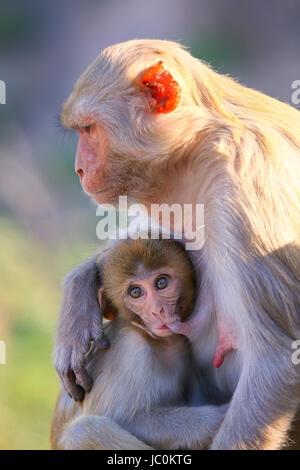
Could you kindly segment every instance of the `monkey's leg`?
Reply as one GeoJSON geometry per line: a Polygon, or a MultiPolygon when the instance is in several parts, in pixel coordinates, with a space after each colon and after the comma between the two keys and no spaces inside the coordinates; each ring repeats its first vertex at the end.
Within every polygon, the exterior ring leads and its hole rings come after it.
{"type": "Polygon", "coordinates": [[[217,432],[228,408],[228,404],[219,407],[215,406],[185,407],[162,407],[151,410],[151,412],[143,412],[137,413],[134,419],[126,427],[136,436],[143,441],[150,443],[155,449],[202,449],[208,446],[217,432]]]}
{"type": "Polygon", "coordinates": [[[266,352],[265,357],[258,358],[250,357],[249,362],[244,365],[240,378],[224,420],[210,448],[220,450],[244,450],[248,449],[267,450],[276,450],[282,448],[286,442],[289,429],[297,410],[297,405],[299,398],[299,385],[293,384],[291,379],[297,380],[296,371],[292,370],[292,362],[287,352],[280,349],[272,352],[270,347],[266,352]]]}
{"type": "Polygon", "coordinates": [[[65,429],[59,444],[59,448],[65,450],[151,450],[152,448],[139,440],[108,417],[100,416],[81,416],[70,423],[65,429]]]}

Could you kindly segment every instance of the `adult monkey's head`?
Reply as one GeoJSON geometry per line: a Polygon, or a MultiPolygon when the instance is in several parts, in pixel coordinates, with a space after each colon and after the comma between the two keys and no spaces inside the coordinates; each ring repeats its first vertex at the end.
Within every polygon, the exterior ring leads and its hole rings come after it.
{"type": "Polygon", "coordinates": [[[178,191],[178,182],[176,176],[182,177],[183,169],[190,169],[193,159],[192,143],[202,117],[202,122],[220,107],[216,91],[216,74],[205,65],[193,57],[179,44],[167,41],[153,40],[134,40],[110,47],[103,51],[81,76],[76,83],[73,91],[63,106],[62,115],[62,125],[78,130],[79,138],[76,159],[76,171],[80,178],[83,189],[99,203],[115,202],[119,195],[124,194],[139,202],[160,201],[170,200],[170,193],[178,191]]]}

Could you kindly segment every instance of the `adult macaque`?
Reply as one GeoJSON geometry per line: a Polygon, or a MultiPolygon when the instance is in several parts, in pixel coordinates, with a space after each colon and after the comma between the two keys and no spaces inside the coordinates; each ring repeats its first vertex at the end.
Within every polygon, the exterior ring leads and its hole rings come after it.
{"type": "MultiPolygon", "coordinates": [[[[136,40],[110,47],[104,51],[78,80],[62,111],[62,125],[77,129],[79,134],[76,168],[84,190],[99,203],[115,202],[118,195],[123,194],[150,207],[151,203],[205,204],[205,241],[202,249],[193,253],[195,267],[201,271],[202,278],[194,313],[183,325],[192,342],[198,365],[210,386],[220,396],[232,394],[231,404],[212,444],[212,449],[277,449],[283,446],[300,401],[300,369],[291,361],[293,340],[300,336],[300,113],[288,105],[242,86],[226,76],[219,75],[174,42],[154,40],[136,40]]],[[[101,341],[102,335],[96,291],[99,281],[93,259],[68,276],[65,286],[65,297],[58,329],[55,363],[67,389],[76,398],[82,397],[82,387],[86,390],[91,386],[84,367],[84,358],[92,338],[101,341]],[[89,302],[78,302],[86,291],[87,282],[89,286],[89,302]]]]}
{"type": "Polygon", "coordinates": [[[98,293],[101,310],[106,318],[116,318],[104,328],[110,343],[110,348],[104,352],[95,347],[88,359],[88,370],[94,381],[92,391],[86,395],[82,405],[76,404],[64,391],[59,398],[52,426],[52,448],[69,449],[149,449],[151,445],[158,449],[203,448],[210,443],[225,415],[226,406],[186,406],[195,388],[192,362],[186,339],[182,336],[174,335],[169,328],[174,322],[186,319],[193,309],[194,283],[191,264],[182,246],[177,242],[170,240],[139,240],[122,241],[106,258],[102,271],[103,284],[98,293]]]}

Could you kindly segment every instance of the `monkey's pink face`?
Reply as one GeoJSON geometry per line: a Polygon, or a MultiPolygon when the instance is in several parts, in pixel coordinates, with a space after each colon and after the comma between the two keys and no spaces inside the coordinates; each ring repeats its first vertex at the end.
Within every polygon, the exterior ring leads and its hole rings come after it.
{"type": "Polygon", "coordinates": [[[109,150],[108,140],[103,130],[100,125],[96,123],[78,128],[79,137],[75,165],[75,170],[79,177],[83,190],[91,196],[100,204],[110,202],[119,195],[124,193],[124,188],[122,188],[121,175],[117,175],[118,169],[114,167],[108,156],[109,150]]]}
{"type": "Polygon", "coordinates": [[[164,337],[172,335],[174,333],[167,327],[179,319],[178,312],[178,304],[181,281],[172,274],[169,267],[158,271],[152,272],[144,278],[137,276],[129,280],[124,296],[125,305],[141,319],[144,326],[154,335],[164,337]]]}
{"type": "MultiPolygon", "coordinates": [[[[130,151],[124,144],[125,137],[119,136],[117,129],[121,129],[122,123],[119,116],[114,116],[115,112],[109,113],[108,109],[107,94],[109,90],[114,96],[111,80],[107,81],[106,73],[108,64],[106,54],[97,58],[96,63],[80,77],[74,88],[73,92],[63,106],[62,113],[62,119],[63,125],[79,130],[79,139],[76,160],[76,171],[80,178],[83,189],[99,203],[115,203],[119,195],[126,194],[135,198],[146,200],[145,188],[141,176],[141,171],[137,171],[137,175],[133,176],[129,155],[130,151]],[[97,107],[97,112],[89,110],[89,104],[98,90],[96,104],[101,103],[101,96],[107,101],[102,114],[102,125],[108,130],[107,124],[110,130],[114,129],[115,146],[112,145],[101,125],[95,122],[95,116],[101,115],[101,107],[97,107]],[[104,64],[106,72],[102,73],[101,64],[104,64]],[[100,88],[97,78],[101,79],[102,86],[100,88]],[[111,156],[113,147],[117,155],[111,156]]],[[[135,72],[135,77],[129,87],[127,74],[123,75],[120,68],[119,84],[116,88],[116,96],[111,97],[112,104],[114,111],[119,104],[120,91],[123,87],[122,104],[126,99],[126,110],[131,127],[134,132],[136,128],[135,122],[131,123],[131,113],[137,106],[139,115],[141,111],[141,105],[145,105],[145,112],[149,118],[149,109],[155,115],[172,113],[178,106],[181,99],[181,87],[161,59],[145,69],[140,70],[140,63],[135,72]],[[136,96],[133,100],[132,92],[134,88],[136,96]]],[[[117,64],[118,58],[110,71],[114,76],[113,80],[117,80],[118,72],[117,64]]],[[[149,191],[153,193],[154,176],[149,180],[149,191]]],[[[120,116],[122,116],[122,107],[120,107],[120,116]]],[[[133,135],[130,131],[128,135],[133,135]]]]}

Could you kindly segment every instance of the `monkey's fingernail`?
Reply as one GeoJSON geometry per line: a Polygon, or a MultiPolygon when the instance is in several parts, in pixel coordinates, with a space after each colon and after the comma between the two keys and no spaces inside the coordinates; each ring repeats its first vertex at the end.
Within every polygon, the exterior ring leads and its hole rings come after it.
{"type": "Polygon", "coordinates": [[[84,395],[85,395],[84,391],[81,387],[76,393],[75,392],[73,397],[71,397],[75,400],[73,401],[82,401],[84,399],[84,395]]]}

